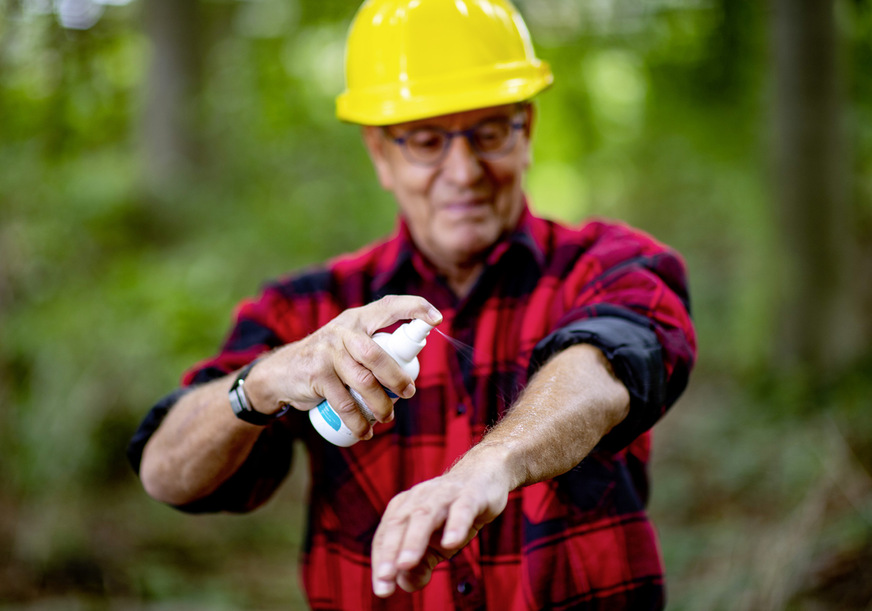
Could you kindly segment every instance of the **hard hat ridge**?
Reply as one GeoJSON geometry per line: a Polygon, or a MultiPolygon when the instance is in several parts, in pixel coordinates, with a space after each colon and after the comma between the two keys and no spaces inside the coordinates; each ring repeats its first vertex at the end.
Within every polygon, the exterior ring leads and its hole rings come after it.
{"type": "Polygon", "coordinates": [[[386,125],[468,110],[517,102],[531,98],[551,84],[552,75],[548,64],[536,58],[527,28],[515,7],[507,0],[367,0],[359,10],[349,30],[346,51],[346,90],[337,97],[337,115],[341,120],[370,125],[386,125]]]}

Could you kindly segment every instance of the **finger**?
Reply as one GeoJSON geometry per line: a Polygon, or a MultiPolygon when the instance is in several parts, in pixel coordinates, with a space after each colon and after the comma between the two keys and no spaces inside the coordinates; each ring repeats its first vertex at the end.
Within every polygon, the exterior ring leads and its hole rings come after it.
{"type": "MultiPolygon", "coordinates": [[[[372,539],[372,560],[378,574],[385,574],[381,564],[388,564],[392,566],[396,563],[397,556],[409,525],[408,514],[406,510],[406,500],[409,496],[409,492],[401,492],[389,502],[372,539]]],[[[396,569],[388,576],[392,577],[396,575],[396,569]]]]}
{"type": "Polygon", "coordinates": [[[455,550],[461,548],[473,538],[477,531],[475,524],[479,511],[470,503],[461,499],[452,504],[448,512],[443,531],[440,544],[445,550],[455,550]]]}
{"type": "Polygon", "coordinates": [[[370,335],[383,328],[399,321],[418,318],[434,326],[442,322],[442,314],[427,300],[417,296],[407,295],[388,295],[359,309],[360,319],[370,335]]]}
{"type": "MultiPolygon", "coordinates": [[[[447,512],[443,509],[429,505],[420,504],[412,510],[408,519],[408,524],[397,560],[397,566],[402,570],[411,570],[421,562],[427,552],[431,539],[434,535],[443,525],[447,512]]],[[[428,499],[432,504],[432,499],[428,499]]]]}
{"type": "Polygon", "coordinates": [[[421,589],[429,583],[431,579],[433,570],[440,560],[440,558],[434,555],[428,554],[422,561],[422,562],[412,569],[400,571],[395,579],[398,586],[405,591],[411,593],[421,589]]]}
{"type": "Polygon", "coordinates": [[[406,398],[414,394],[414,385],[412,379],[393,358],[368,336],[355,335],[344,338],[345,350],[356,362],[342,375],[347,385],[357,391],[377,421],[386,422],[392,418],[393,404],[385,389],[391,390],[396,395],[406,398]]]}
{"type": "Polygon", "coordinates": [[[396,590],[396,583],[393,578],[385,579],[373,578],[373,592],[377,597],[386,598],[392,595],[396,590]]]}
{"type": "Polygon", "coordinates": [[[390,596],[396,590],[397,566],[397,554],[406,531],[407,524],[404,518],[392,517],[398,505],[395,498],[389,505],[377,528],[372,543],[372,588],[375,595],[383,597],[390,596]]]}
{"type": "Polygon", "coordinates": [[[366,390],[356,390],[352,385],[349,392],[362,403],[361,411],[371,419],[371,423],[379,422],[384,423],[391,421],[393,418],[393,403],[380,384],[366,390]]]}
{"type": "Polygon", "coordinates": [[[412,379],[394,359],[369,337],[353,336],[348,338],[346,351],[355,359],[360,367],[349,368],[349,372],[342,375],[347,385],[357,391],[370,411],[378,422],[388,422],[393,419],[394,403],[390,397],[407,399],[415,394],[415,384],[412,379]]]}
{"type": "MultiPolygon", "coordinates": [[[[378,352],[382,350],[369,337],[359,336],[347,340],[351,349],[346,348],[343,340],[343,349],[338,352],[334,358],[334,370],[339,379],[344,385],[354,400],[354,405],[368,423],[371,424],[376,421],[385,422],[389,420],[393,410],[393,404],[373,372],[357,360],[352,352],[359,353],[359,349],[352,347],[359,344],[372,344],[378,352]]],[[[398,369],[398,365],[385,354],[385,364],[398,369]]]]}
{"type": "Polygon", "coordinates": [[[334,378],[335,381],[329,382],[325,385],[321,393],[342,421],[354,435],[361,439],[369,439],[372,435],[372,429],[371,425],[348,390],[342,382],[334,378]]]}

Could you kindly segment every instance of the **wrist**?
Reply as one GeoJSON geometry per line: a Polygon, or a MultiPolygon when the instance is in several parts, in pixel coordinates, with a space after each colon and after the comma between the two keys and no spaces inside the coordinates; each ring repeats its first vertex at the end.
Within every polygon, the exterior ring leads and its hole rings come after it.
{"type": "Polygon", "coordinates": [[[256,366],[252,367],[245,381],[244,389],[250,405],[254,411],[267,415],[272,415],[282,411],[288,402],[279,400],[277,396],[271,390],[272,386],[271,382],[274,378],[269,357],[256,360],[256,366]]]}
{"type": "Polygon", "coordinates": [[[513,450],[510,442],[489,440],[486,438],[471,449],[449,469],[450,473],[467,477],[473,477],[484,476],[487,481],[499,483],[509,492],[527,483],[527,472],[523,462],[513,450]]]}
{"type": "Polygon", "coordinates": [[[250,375],[255,369],[259,361],[257,359],[239,371],[228,393],[230,405],[237,418],[250,424],[265,426],[285,415],[292,407],[287,403],[280,405],[279,409],[267,412],[256,409],[246,386],[246,381],[250,382],[250,375]]]}

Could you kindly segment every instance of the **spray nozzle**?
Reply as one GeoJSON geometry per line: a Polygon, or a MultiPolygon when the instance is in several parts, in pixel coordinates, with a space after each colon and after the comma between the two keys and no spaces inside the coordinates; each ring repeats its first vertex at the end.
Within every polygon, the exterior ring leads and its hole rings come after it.
{"type": "Polygon", "coordinates": [[[419,319],[414,319],[403,325],[405,333],[410,340],[416,343],[423,341],[428,335],[433,328],[433,326],[419,319]]]}

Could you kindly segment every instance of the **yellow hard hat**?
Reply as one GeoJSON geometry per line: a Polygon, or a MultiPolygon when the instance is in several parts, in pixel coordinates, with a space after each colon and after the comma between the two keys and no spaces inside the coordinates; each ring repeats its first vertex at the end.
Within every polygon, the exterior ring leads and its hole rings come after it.
{"type": "Polygon", "coordinates": [[[536,58],[528,30],[516,8],[507,0],[367,0],[360,8],[350,27],[346,49],[346,90],[336,98],[336,115],[341,120],[367,125],[387,125],[468,110],[528,100],[550,85],[553,79],[549,64],[536,58]]]}

